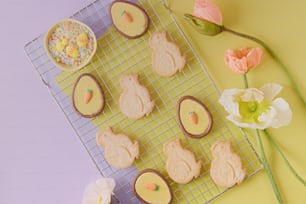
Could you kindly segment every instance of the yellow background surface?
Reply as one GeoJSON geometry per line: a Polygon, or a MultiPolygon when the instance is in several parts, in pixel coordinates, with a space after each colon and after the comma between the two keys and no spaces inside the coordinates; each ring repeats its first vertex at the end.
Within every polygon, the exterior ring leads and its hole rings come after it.
{"type": "MultiPolygon", "coordinates": [[[[268,44],[277,54],[289,69],[305,98],[306,96],[306,27],[305,23],[306,15],[306,1],[300,0],[293,1],[287,0],[215,0],[214,2],[218,5],[223,14],[223,22],[226,27],[245,33],[253,35],[259,38],[268,44]]],[[[293,118],[290,125],[282,128],[271,130],[272,135],[278,143],[293,166],[305,180],[306,178],[306,130],[305,126],[306,122],[306,109],[298,99],[285,75],[269,55],[264,50],[263,60],[260,66],[250,72],[248,77],[250,85],[254,87],[259,87],[268,82],[273,82],[280,83],[284,88],[280,95],[286,99],[289,103],[293,112],[293,118]]],[[[170,0],[170,5],[177,19],[211,75],[218,86],[221,90],[237,87],[243,88],[243,82],[241,76],[230,71],[225,65],[223,61],[224,52],[228,49],[235,49],[247,46],[254,47],[259,45],[228,33],[223,33],[214,37],[205,36],[198,33],[183,19],[183,14],[192,12],[194,0],[170,0]]],[[[211,203],[243,204],[248,203],[252,204],[263,203],[277,203],[265,171],[262,172],[249,179],[240,186],[236,187],[215,200],[211,203]]],[[[302,204],[306,203],[306,187],[297,181],[286,167],[276,151],[272,150],[271,146],[264,139],[266,152],[285,203],[294,204],[302,204]]]]}

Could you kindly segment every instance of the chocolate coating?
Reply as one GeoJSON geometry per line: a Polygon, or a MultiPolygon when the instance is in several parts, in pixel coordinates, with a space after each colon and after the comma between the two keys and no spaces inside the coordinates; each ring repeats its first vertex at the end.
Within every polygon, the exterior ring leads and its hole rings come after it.
{"type": "Polygon", "coordinates": [[[75,111],[81,116],[87,118],[92,118],[98,115],[103,111],[105,104],[105,100],[103,91],[98,81],[92,74],[87,73],[79,76],[75,83],[73,88],[72,95],[71,100],[72,98],[72,104],[75,111]],[[95,113],[87,115],[83,113],[76,107],[75,100],[74,101],[75,96],[76,88],[78,84],[83,77],[90,77],[95,83],[101,95],[102,104],[101,106],[95,113]]]}
{"type": "Polygon", "coordinates": [[[140,171],[135,178],[133,184],[133,189],[134,193],[138,199],[147,204],[150,204],[144,200],[142,199],[144,198],[140,197],[136,191],[135,184],[136,186],[136,181],[137,181],[139,177],[145,173],[151,173],[155,174],[163,180],[167,186],[168,187],[171,198],[169,202],[170,204],[173,200],[173,194],[169,184],[165,179],[161,173],[154,169],[147,169],[140,171]]]}
{"type": "Polygon", "coordinates": [[[147,31],[149,27],[150,20],[148,15],[146,11],[140,6],[134,3],[122,0],[114,0],[116,1],[112,2],[109,8],[109,11],[110,17],[114,26],[119,33],[123,36],[129,39],[133,39],[138,38],[145,34],[147,31]],[[144,14],[146,22],[145,27],[142,33],[139,34],[134,36],[130,36],[125,33],[120,29],[117,26],[114,22],[111,11],[113,5],[120,2],[123,3],[128,4],[137,8],[144,14]]]}

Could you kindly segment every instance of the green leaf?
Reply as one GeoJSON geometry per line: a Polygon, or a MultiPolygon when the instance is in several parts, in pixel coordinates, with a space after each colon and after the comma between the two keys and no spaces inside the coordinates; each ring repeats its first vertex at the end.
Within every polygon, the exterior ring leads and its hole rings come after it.
{"type": "Polygon", "coordinates": [[[222,32],[223,30],[223,26],[218,25],[214,23],[207,21],[203,19],[198,18],[190,14],[185,14],[184,16],[187,21],[200,33],[206,35],[210,36],[214,36],[222,32]]]}

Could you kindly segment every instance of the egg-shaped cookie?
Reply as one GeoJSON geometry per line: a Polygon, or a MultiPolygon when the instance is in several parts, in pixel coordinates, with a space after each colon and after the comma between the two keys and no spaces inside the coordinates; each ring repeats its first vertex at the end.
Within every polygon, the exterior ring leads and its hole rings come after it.
{"type": "Polygon", "coordinates": [[[138,198],[145,203],[154,203],[167,204],[172,202],[172,197],[173,199],[172,192],[170,186],[161,174],[157,171],[153,169],[146,169],[142,171],[135,177],[134,182],[133,188],[134,192],[137,197],[138,198]]]}
{"type": "Polygon", "coordinates": [[[135,4],[131,2],[120,0],[115,0],[110,6],[110,13],[111,19],[115,28],[117,29],[120,34],[127,38],[132,39],[137,38],[143,35],[147,32],[149,25],[149,19],[148,15],[144,9],[136,4],[135,4]]]}
{"type": "Polygon", "coordinates": [[[76,81],[73,89],[72,96],[72,100],[73,106],[76,112],[80,115],[86,118],[91,118],[96,116],[100,114],[103,110],[105,104],[104,95],[104,94],[100,85],[98,81],[93,75],[89,74],[82,74],[76,81]]]}
{"type": "Polygon", "coordinates": [[[201,138],[207,135],[211,130],[213,123],[213,119],[211,114],[207,107],[199,100],[191,96],[183,96],[178,100],[177,105],[177,116],[179,125],[182,131],[185,135],[190,137],[193,138],[201,138]]]}

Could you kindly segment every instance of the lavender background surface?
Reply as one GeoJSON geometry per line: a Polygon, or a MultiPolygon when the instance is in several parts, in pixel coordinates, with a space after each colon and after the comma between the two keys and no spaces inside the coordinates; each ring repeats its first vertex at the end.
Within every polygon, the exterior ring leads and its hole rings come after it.
{"type": "Polygon", "coordinates": [[[80,142],[67,122],[63,114],[50,95],[24,53],[23,47],[26,43],[45,31],[54,23],[61,19],[66,18],[93,1],[91,0],[17,0],[1,1],[0,14],[1,29],[0,34],[0,55],[1,63],[0,88],[0,204],[34,204],[38,203],[53,204],[81,203],[82,193],[87,183],[96,179],[100,176],[96,168],[80,142]]]}
{"type": "MultiPolygon", "coordinates": [[[[95,0],[0,0],[0,58],[1,62],[0,87],[0,204],[77,204],[81,203],[84,187],[90,182],[100,177],[98,171],[59,108],[27,58],[23,48],[26,43],[45,31],[58,20],[68,17],[95,0]]],[[[264,1],[250,1],[232,0],[219,3],[227,25],[232,26],[238,30],[259,33],[258,37],[264,37],[288,64],[301,88],[305,87],[305,61],[305,42],[306,30],[299,22],[304,19],[305,1],[285,1],[281,4],[275,0],[268,3],[264,1]],[[283,32],[284,28],[293,32],[283,32]]],[[[305,178],[305,149],[302,144],[305,144],[304,128],[305,112],[285,77],[273,60],[266,56],[262,68],[254,70],[250,82],[255,86],[259,87],[264,83],[273,81],[281,83],[285,87],[283,93],[289,101],[295,114],[291,125],[274,131],[273,134],[298,172],[305,178]]],[[[219,87],[229,88],[242,86],[240,78],[225,67],[224,62],[218,58],[226,49],[249,44],[239,38],[228,36],[209,38],[205,38],[190,30],[186,30],[193,44],[202,57],[206,59],[207,67],[211,67],[210,72],[212,76],[217,77],[219,87]],[[219,74],[223,67],[225,74],[219,74]]],[[[231,189],[226,195],[219,198],[215,203],[276,203],[267,175],[263,172],[248,180],[240,187],[231,189]]],[[[305,188],[295,180],[276,153],[266,147],[267,152],[283,195],[288,203],[306,203],[305,188]]],[[[190,12],[192,8],[189,0],[184,0],[183,4],[173,4],[174,7],[186,7],[190,12]]]]}

